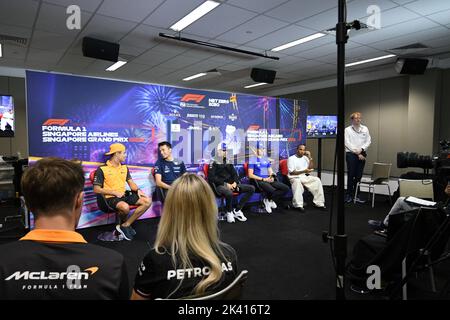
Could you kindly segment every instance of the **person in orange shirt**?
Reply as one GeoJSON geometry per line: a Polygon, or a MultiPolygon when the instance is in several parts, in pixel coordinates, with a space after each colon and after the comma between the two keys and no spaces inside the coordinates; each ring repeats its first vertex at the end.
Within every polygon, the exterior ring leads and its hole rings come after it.
{"type": "Polygon", "coordinates": [[[132,179],[129,170],[127,166],[122,164],[126,158],[126,149],[124,145],[119,143],[110,144],[109,151],[105,154],[111,156],[104,166],[100,166],[95,173],[94,182],[94,192],[105,196],[107,204],[113,209],[117,211],[120,215],[121,223],[116,226],[116,230],[127,240],[131,241],[136,233],[130,225],[151,207],[151,199],[143,193],[132,179]],[[130,205],[136,205],[137,207],[131,216],[127,218],[130,211],[130,205]],[[125,183],[127,183],[131,191],[126,191],[125,183]]]}

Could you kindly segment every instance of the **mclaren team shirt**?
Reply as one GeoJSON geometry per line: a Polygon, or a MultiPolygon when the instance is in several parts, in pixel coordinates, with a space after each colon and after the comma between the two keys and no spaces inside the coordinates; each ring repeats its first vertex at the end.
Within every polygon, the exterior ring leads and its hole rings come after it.
{"type": "Polygon", "coordinates": [[[87,243],[81,235],[73,231],[36,229],[30,232],[18,241],[0,246],[0,299],[77,299],[81,300],[92,299],[129,299],[130,296],[126,269],[123,256],[117,252],[109,249],[87,243]]]}

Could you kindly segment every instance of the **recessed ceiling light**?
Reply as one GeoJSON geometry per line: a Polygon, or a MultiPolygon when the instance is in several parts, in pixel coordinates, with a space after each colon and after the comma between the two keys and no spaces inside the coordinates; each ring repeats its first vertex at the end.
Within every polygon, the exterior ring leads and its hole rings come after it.
{"type": "Polygon", "coordinates": [[[184,81],[188,81],[204,76],[208,74],[206,73],[200,73],[184,78],[185,79],[181,79],[184,81]]]}
{"type": "Polygon", "coordinates": [[[394,57],[397,55],[391,54],[388,55],[382,56],[370,59],[359,61],[347,64],[344,66],[348,67],[361,64],[367,63],[375,61],[389,58],[394,57]]]}
{"type": "Polygon", "coordinates": [[[114,71],[121,67],[127,63],[127,61],[118,61],[106,69],[106,71],[114,71]]]}
{"type": "Polygon", "coordinates": [[[268,83],[261,82],[263,83],[258,83],[250,85],[244,86],[244,88],[251,88],[267,84],[268,83]]]}
{"type": "Polygon", "coordinates": [[[187,15],[170,27],[170,29],[171,29],[178,32],[182,30],[203,16],[218,6],[220,3],[214,1],[208,0],[207,0],[187,15]]]}
{"type": "Polygon", "coordinates": [[[306,37],[299,39],[271,49],[271,51],[277,52],[278,51],[284,50],[291,47],[307,42],[320,38],[326,35],[327,34],[321,33],[317,33],[306,37]]]}

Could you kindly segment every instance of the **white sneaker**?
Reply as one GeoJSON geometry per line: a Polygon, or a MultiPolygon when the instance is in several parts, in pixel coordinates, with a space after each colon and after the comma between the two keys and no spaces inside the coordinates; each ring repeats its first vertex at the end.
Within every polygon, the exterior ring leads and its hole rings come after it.
{"type": "Polygon", "coordinates": [[[269,201],[271,208],[276,209],[277,208],[277,204],[272,200],[269,200],[269,201]]]}
{"type": "Polygon", "coordinates": [[[272,207],[269,200],[267,199],[263,199],[263,204],[264,202],[265,209],[267,212],[268,213],[272,213],[272,207]]]}
{"type": "Polygon", "coordinates": [[[233,210],[234,214],[234,217],[240,221],[247,221],[247,218],[246,218],[241,210],[236,211],[236,209],[233,210]]]}
{"type": "Polygon", "coordinates": [[[233,212],[227,212],[226,214],[227,218],[227,222],[230,223],[234,223],[235,221],[233,212]]]}

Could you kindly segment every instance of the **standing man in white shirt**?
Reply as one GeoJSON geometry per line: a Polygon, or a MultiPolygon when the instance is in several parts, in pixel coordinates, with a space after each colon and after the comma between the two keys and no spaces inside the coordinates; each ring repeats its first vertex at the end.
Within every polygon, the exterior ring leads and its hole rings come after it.
{"type": "MultiPolygon", "coordinates": [[[[345,202],[349,203],[353,201],[356,185],[361,180],[367,155],[367,150],[371,143],[371,137],[368,128],[361,124],[362,116],[359,112],[351,113],[351,125],[345,129],[345,147],[346,151],[347,175],[347,192],[345,202]]],[[[356,201],[360,203],[365,203],[357,197],[356,201]]]]}
{"type": "Polygon", "coordinates": [[[309,175],[313,170],[313,163],[310,151],[307,151],[305,145],[301,144],[297,148],[296,154],[288,158],[288,170],[289,172],[288,177],[292,186],[293,198],[293,207],[302,212],[304,211],[303,204],[303,198],[304,186],[312,193],[314,198],[313,201],[315,207],[326,210],[323,188],[321,181],[318,177],[309,175]]]}

